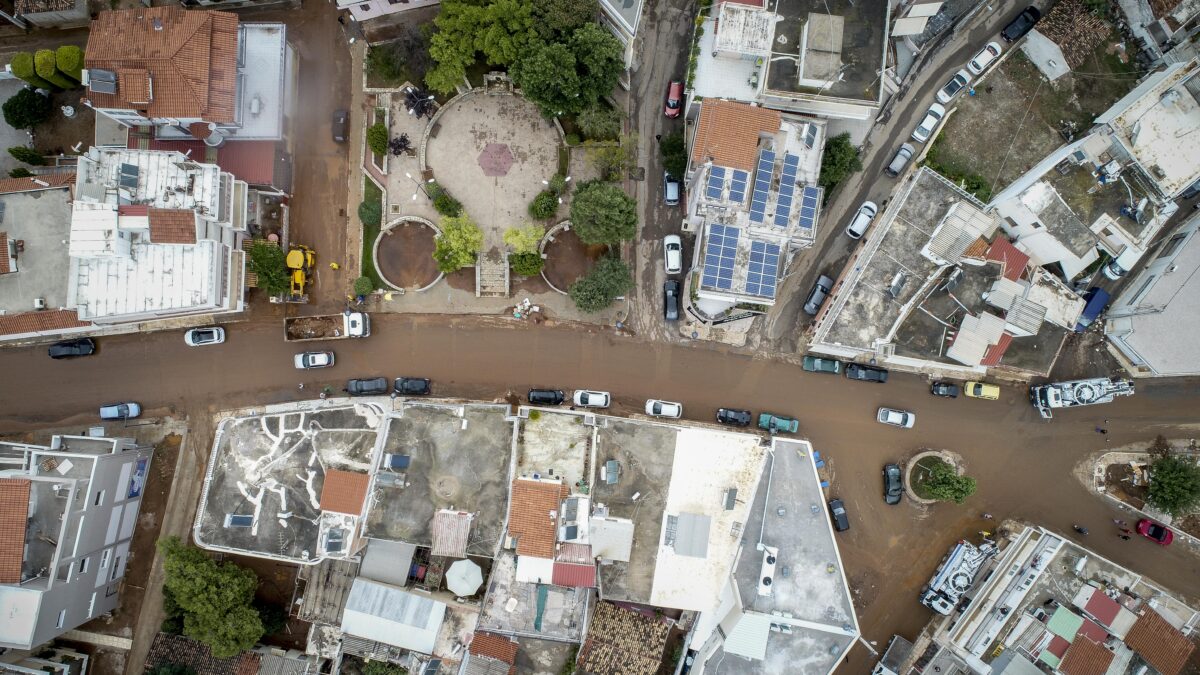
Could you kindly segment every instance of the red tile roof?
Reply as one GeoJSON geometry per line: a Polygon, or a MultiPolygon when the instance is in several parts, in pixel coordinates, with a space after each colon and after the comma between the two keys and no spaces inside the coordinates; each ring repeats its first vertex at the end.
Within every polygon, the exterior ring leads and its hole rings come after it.
{"type": "Polygon", "coordinates": [[[143,68],[126,68],[117,70],[118,82],[118,90],[117,95],[125,102],[137,108],[141,108],[149,104],[151,100],[151,82],[149,73],[143,68]]]}
{"type": "Polygon", "coordinates": [[[515,662],[519,643],[510,638],[483,631],[476,631],[468,648],[469,652],[473,655],[492,658],[511,665],[510,673],[515,672],[515,662]]]}
{"type": "Polygon", "coordinates": [[[560,562],[564,562],[582,564],[590,564],[594,563],[594,559],[591,545],[587,544],[571,543],[564,543],[560,546],[555,559],[560,562]]]}
{"type": "Polygon", "coordinates": [[[159,666],[187,666],[198,675],[256,675],[260,674],[261,655],[255,652],[247,651],[233,657],[223,659],[214,657],[208,647],[202,643],[185,637],[160,632],[154,638],[146,658],[145,666],[147,671],[153,670],[159,666]]]}
{"type": "Polygon", "coordinates": [[[1109,636],[1108,632],[1097,623],[1085,617],[1081,626],[1077,632],[1077,636],[1085,636],[1095,642],[1103,643],[1109,636]]]}
{"type": "MultiPolygon", "coordinates": [[[[205,161],[207,146],[202,141],[190,140],[162,140],[151,137],[147,141],[147,149],[154,150],[176,151],[186,155],[192,160],[205,161]]],[[[131,136],[127,146],[131,148],[139,148],[138,138],[131,136]]]]}
{"type": "Polygon", "coordinates": [[[1058,667],[1058,671],[1067,675],[1104,675],[1113,659],[1113,653],[1101,645],[1085,637],[1078,637],[1069,648],[1058,667]]]}
{"type": "Polygon", "coordinates": [[[148,216],[150,208],[147,204],[123,204],[118,206],[118,216],[148,216]]]}
{"type": "Polygon", "coordinates": [[[150,236],[150,242],[157,244],[196,244],[196,216],[194,211],[186,209],[168,209],[150,208],[148,213],[150,236]]]}
{"type": "Polygon", "coordinates": [[[1002,262],[1004,268],[1003,277],[1014,281],[1018,280],[1026,268],[1030,259],[1028,255],[1020,251],[1002,236],[996,238],[991,244],[986,255],[986,259],[1002,262]]]}
{"type": "Polygon", "coordinates": [[[8,241],[6,232],[0,232],[0,274],[6,274],[11,273],[11,260],[9,252],[8,241]]]}
{"type": "Polygon", "coordinates": [[[1110,598],[1098,589],[1095,589],[1083,608],[1083,609],[1102,624],[1106,626],[1110,626],[1120,612],[1121,607],[1116,601],[1110,598]]]}
{"type": "Polygon", "coordinates": [[[172,4],[167,6],[101,12],[91,24],[85,55],[85,67],[111,70],[118,73],[118,93],[111,94],[88,91],[87,95],[96,107],[121,109],[136,108],[151,117],[201,118],[208,121],[229,123],[235,121],[235,101],[237,85],[238,17],[233,13],[203,10],[189,11],[172,4]],[[138,104],[137,99],[151,91],[143,92],[143,84],[128,71],[144,70],[149,79],[144,88],[153,91],[148,104],[138,104]]]}
{"type": "Polygon", "coordinates": [[[553,566],[552,577],[552,584],[560,586],[589,588],[596,586],[596,568],[594,564],[582,564],[555,562],[553,566]]]}
{"type": "Polygon", "coordinates": [[[1061,659],[1069,648],[1071,643],[1059,636],[1055,635],[1045,649],[1061,659]]]}
{"type": "Polygon", "coordinates": [[[32,177],[0,179],[0,194],[5,194],[70,187],[75,183],[76,172],[59,172],[39,175],[32,177]]]}
{"type": "Polygon", "coordinates": [[[19,583],[21,579],[28,514],[31,483],[28,479],[6,479],[0,479],[0,583],[19,583]]]}
{"type": "Polygon", "coordinates": [[[0,315],[0,335],[9,335],[52,331],[73,328],[91,326],[90,322],[80,321],[75,310],[47,310],[26,312],[14,314],[0,315]]]}
{"type": "Polygon", "coordinates": [[[277,143],[273,141],[256,141],[242,140],[240,141],[228,141],[218,150],[216,164],[240,180],[251,184],[274,185],[275,162],[277,143]]]}
{"type": "Polygon", "coordinates": [[[520,555],[549,559],[554,558],[557,527],[556,514],[562,502],[569,494],[567,486],[561,482],[516,478],[512,484],[508,531],[509,535],[517,539],[516,552],[520,555]]]}
{"type": "Polygon", "coordinates": [[[369,481],[369,477],[367,473],[351,472],[334,469],[329,469],[325,473],[320,500],[321,510],[354,515],[361,514],[365,500],[369,481]]]}
{"type": "Polygon", "coordinates": [[[780,112],[733,101],[718,100],[706,101],[701,106],[700,117],[692,148],[692,163],[699,164],[711,160],[716,165],[751,171],[756,165],[760,135],[778,132],[781,125],[780,112]]]}
{"type": "Polygon", "coordinates": [[[989,345],[980,363],[982,366],[995,366],[999,364],[1011,343],[1014,336],[1006,332],[1002,334],[999,342],[993,345],[989,345]]]}
{"type": "Polygon", "coordinates": [[[1156,670],[1163,675],[1179,675],[1191,655],[1196,645],[1151,608],[1147,608],[1130,630],[1124,641],[1126,645],[1135,651],[1156,670]]]}

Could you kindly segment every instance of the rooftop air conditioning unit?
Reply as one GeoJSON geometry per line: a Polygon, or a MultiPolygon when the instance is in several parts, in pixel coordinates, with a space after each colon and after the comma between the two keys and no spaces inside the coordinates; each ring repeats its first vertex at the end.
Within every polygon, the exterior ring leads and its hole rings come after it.
{"type": "Polygon", "coordinates": [[[33,308],[36,310],[46,310],[46,303],[44,298],[39,297],[34,299],[33,304],[33,308]]]}

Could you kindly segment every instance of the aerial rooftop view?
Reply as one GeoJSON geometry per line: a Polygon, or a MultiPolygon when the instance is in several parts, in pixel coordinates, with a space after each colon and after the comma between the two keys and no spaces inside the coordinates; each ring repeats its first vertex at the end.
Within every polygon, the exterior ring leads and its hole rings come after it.
{"type": "Polygon", "coordinates": [[[1200,44],[1200,0],[899,0],[16,0],[0,3],[0,412],[0,673],[83,675],[1200,675],[1200,44]]]}

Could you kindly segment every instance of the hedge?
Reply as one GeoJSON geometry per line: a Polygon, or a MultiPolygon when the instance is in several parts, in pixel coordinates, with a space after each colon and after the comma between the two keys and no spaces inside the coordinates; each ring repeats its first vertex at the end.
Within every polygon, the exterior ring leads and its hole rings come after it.
{"type": "Polygon", "coordinates": [[[46,49],[36,51],[34,58],[34,64],[37,75],[62,89],[70,89],[79,85],[57,69],[55,51],[46,49]]]}
{"type": "Polygon", "coordinates": [[[77,81],[82,82],[82,73],[84,62],[84,53],[82,49],[75,45],[64,45],[57,48],[55,52],[56,62],[57,69],[65,75],[77,81]]]}
{"type": "Polygon", "coordinates": [[[38,76],[35,69],[33,53],[27,52],[19,52],[13,55],[10,65],[12,71],[14,75],[34,87],[43,89],[52,90],[56,88],[53,84],[38,76]]]}

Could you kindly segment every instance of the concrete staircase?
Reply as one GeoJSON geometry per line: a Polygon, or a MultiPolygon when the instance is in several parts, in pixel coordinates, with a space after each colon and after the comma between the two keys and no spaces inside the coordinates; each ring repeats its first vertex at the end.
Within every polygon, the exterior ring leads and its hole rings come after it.
{"type": "Polygon", "coordinates": [[[489,253],[481,254],[475,267],[476,271],[476,297],[508,297],[510,293],[509,285],[510,281],[508,262],[504,253],[496,249],[492,249],[489,253]]]}

